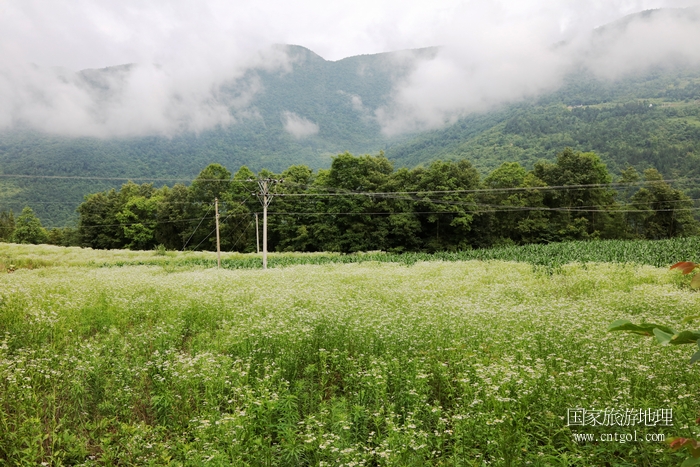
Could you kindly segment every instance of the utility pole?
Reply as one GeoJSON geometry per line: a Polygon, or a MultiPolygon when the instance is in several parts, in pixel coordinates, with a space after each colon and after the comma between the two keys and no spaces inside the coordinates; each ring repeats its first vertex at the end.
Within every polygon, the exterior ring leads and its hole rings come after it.
{"type": "MultiPolygon", "coordinates": [[[[263,246],[262,250],[263,256],[263,270],[267,269],[267,209],[271,201],[273,196],[269,191],[269,184],[276,183],[282,183],[283,179],[275,179],[265,178],[263,179],[255,180],[258,184],[260,192],[252,193],[257,196],[263,207],[263,246]]],[[[253,179],[248,181],[254,181],[253,179]]]]}
{"type": "Polygon", "coordinates": [[[215,211],[216,229],[217,251],[217,267],[220,268],[221,266],[220,243],[219,221],[218,202],[218,198],[215,198],[215,211]]]}
{"type": "Polygon", "coordinates": [[[258,214],[256,211],[255,216],[256,236],[256,246],[257,252],[259,255],[260,251],[260,247],[259,230],[258,218],[258,214]]]}

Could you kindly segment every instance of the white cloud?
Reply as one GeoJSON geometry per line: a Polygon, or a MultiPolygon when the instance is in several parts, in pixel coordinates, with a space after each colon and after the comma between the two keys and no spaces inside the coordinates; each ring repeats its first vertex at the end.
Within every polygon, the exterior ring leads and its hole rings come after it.
{"type": "MultiPolygon", "coordinates": [[[[650,8],[697,5],[699,0],[437,0],[432,2],[397,0],[331,2],[319,0],[239,2],[209,0],[0,0],[0,129],[22,125],[46,131],[71,135],[113,136],[202,131],[217,125],[230,125],[249,113],[248,104],[256,92],[264,92],[254,80],[243,79],[249,67],[283,68],[289,66],[280,52],[260,53],[274,43],[300,44],[333,61],[351,55],[438,45],[444,46],[433,61],[419,63],[412,74],[394,88],[393,104],[376,110],[356,102],[356,107],[372,111],[387,133],[436,127],[459,116],[554,88],[575,59],[583,60],[603,76],[615,77],[632,70],[652,66],[665,56],[680,61],[697,60],[698,27],[688,24],[663,37],[652,34],[661,23],[635,26],[605,50],[592,52],[589,30],[627,14],[650,8]],[[51,68],[59,66],[73,71],[130,63],[139,64],[130,70],[103,78],[110,93],[95,93],[73,72],[51,68]],[[245,83],[237,98],[224,98],[221,89],[234,82],[245,83]],[[551,45],[566,39],[568,46],[554,49],[551,45]]],[[[298,136],[318,128],[311,122],[286,118],[298,136]]]]}
{"type": "Polygon", "coordinates": [[[16,61],[6,67],[0,66],[0,129],[11,127],[22,127],[38,129],[46,132],[74,136],[114,137],[148,135],[172,135],[183,131],[200,132],[221,125],[229,125],[250,114],[249,103],[261,88],[256,78],[246,76],[245,72],[251,67],[278,69],[286,66],[286,58],[279,49],[269,49],[265,52],[231,57],[231,62],[213,66],[205,61],[187,66],[176,62],[163,65],[145,64],[76,73],[65,69],[45,68],[16,61]],[[222,90],[235,83],[238,94],[232,95],[222,90]]]}
{"type": "Polygon", "coordinates": [[[320,131],[318,125],[305,118],[298,115],[292,112],[286,111],[282,113],[282,118],[285,131],[297,139],[302,139],[316,134],[320,131]]]}
{"type": "Polygon", "coordinates": [[[504,103],[517,101],[530,96],[536,96],[559,87],[565,75],[578,67],[587,67],[602,78],[613,79],[660,65],[677,64],[700,64],[700,21],[687,11],[656,12],[645,19],[632,21],[625,29],[616,23],[604,29],[604,33],[566,22],[564,26],[553,19],[561,16],[544,13],[537,17],[514,15],[492,3],[484,2],[479,10],[467,9],[461,17],[461,26],[444,30],[444,44],[436,58],[420,62],[412,73],[395,87],[391,104],[375,110],[375,116],[387,135],[440,127],[470,113],[488,110],[504,103]]]}
{"type": "Polygon", "coordinates": [[[601,77],[615,79],[630,73],[642,72],[658,65],[684,65],[695,66],[700,65],[700,9],[693,15],[675,10],[657,12],[623,26],[606,28],[598,34],[594,35],[584,60],[588,67],[601,77]]]}

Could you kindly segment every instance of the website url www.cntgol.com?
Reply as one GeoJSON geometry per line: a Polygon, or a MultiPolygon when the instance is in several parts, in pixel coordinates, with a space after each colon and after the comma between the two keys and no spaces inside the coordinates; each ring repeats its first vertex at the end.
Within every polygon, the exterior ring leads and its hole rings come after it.
{"type": "Polygon", "coordinates": [[[620,443],[635,442],[664,442],[666,438],[664,433],[655,433],[639,434],[635,431],[631,433],[604,433],[600,434],[586,433],[572,433],[573,438],[577,443],[596,442],[616,442],[620,443]]]}

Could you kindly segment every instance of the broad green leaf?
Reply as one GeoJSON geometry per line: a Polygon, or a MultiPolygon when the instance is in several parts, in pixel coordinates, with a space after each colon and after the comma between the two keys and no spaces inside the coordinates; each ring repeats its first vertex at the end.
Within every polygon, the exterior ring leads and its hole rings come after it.
{"type": "Polygon", "coordinates": [[[688,274],[694,270],[694,269],[700,265],[697,264],[692,262],[686,261],[682,261],[677,263],[670,267],[670,269],[679,269],[684,274],[688,274]]]}
{"type": "Polygon", "coordinates": [[[700,273],[696,274],[695,275],[690,282],[690,286],[693,288],[700,288],[700,273]]]}
{"type": "Polygon", "coordinates": [[[685,460],[681,465],[680,467],[689,467],[696,466],[700,465],[700,458],[697,458],[692,457],[685,459],[685,460]]]}
{"type": "Polygon", "coordinates": [[[692,355],[690,360],[690,364],[692,364],[700,360],[700,351],[698,351],[692,355]]]}
{"type": "Polygon", "coordinates": [[[608,331],[627,331],[643,335],[651,336],[655,328],[671,335],[675,334],[676,331],[666,326],[649,323],[643,323],[636,325],[625,319],[619,319],[610,324],[608,331]]]}
{"type": "Polygon", "coordinates": [[[675,335],[670,333],[665,332],[658,328],[653,328],[653,332],[658,342],[662,345],[668,345],[673,337],[675,335]]]}
{"type": "Polygon", "coordinates": [[[683,322],[690,322],[696,319],[700,318],[700,315],[694,315],[692,316],[688,316],[683,319],[683,322]]]}
{"type": "Polygon", "coordinates": [[[697,342],[700,337],[700,332],[694,331],[682,331],[672,336],[670,343],[676,345],[693,343],[697,342]]]}

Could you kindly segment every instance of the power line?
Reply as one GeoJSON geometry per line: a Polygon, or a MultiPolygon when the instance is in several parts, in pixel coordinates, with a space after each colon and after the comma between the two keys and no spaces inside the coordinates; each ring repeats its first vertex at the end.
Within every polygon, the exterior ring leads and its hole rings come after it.
{"type": "MultiPolygon", "coordinates": [[[[639,212],[644,213],[659,212],[699,211],[700,207],[663,209],[635,209],[631,210],[623,209],[610,210],[606,209],[584,209],[563,207],[555,208],[540,206],[498,206],[493,209],[476,209],[463,211],[464,214],[475,214],[501,212],[526,211],[582,212],[603,213],[630,213],[639,212]]],[[[342,215],[353,216],[374,215],[408,215],[431,214],[458,215],[463,213],[452,211],[377,211],[367,212],[363,211],[335,212],[323,211],[309,212],[269,211],[268,214],[292,216],[325,215],[333,216],[342,215]]],[[[155,225],[195,221],[200,220],[200,225],[203,220],[215,218],[206,216],[202,218],[192,218],[164,221],[150,221],[126,223],[98,224],[83,224],[79,227],[91,228],[104,227],[120,227],[137,225],[147,223],[155,225]]],[[[230,213],[222,222],[226,221],[230,216],[249,215],[254,215],[254,213],[230,213]]],[[[188,242],[194,234],[199,226],[198,226],[188,240],[188,242]]],[[[205,239],[216,231],[212,230],[205,239]]]]}
{"type": "MultiPolygon", "coordinates": [[[[504,207],[504,209],[472,210],[466,210],[462,212],[465,214],[474,214],[500,212],[521,211],[542,211],[569,212],[619,213],[647,212],[669,212],[692,211],[700,210],[700,207],[668,209],[646,209],[624,210],[590,209],[537,207],[535,206],[523,206],[521,207],[504,207]]],[[[297,216],[310,215],[353,215],[357,216],[368,215],[401,215],[424,214],[461,214],[460,212],[450,211],[405,211],[365,212],[361,211],[351,212],[280,212],[274,212],[270,211],[268,214],[297,216]]]]}
{"type": "MultiPolygon", "coordinates": [[[[620,205],[615,209],[583,209],[587,207],[561,207],[555,208],[543,206],[515,206],[493,205],[477,205],[469,205],[478,208],[486,207],[490,209],[475,209],[465,210],[464,213],[484,213],[526,211],[586,212],[601,213],[667,212],[695,211],[700,210],[700,207],[660,209],[623,209],[626,205],[620,205]]],[[[362,211],[335,212],[325,211],[310,212],[298,211],[268,211],[268,214],[294,216],[317,215],[399,215],[432,214],[459,214],[459,212],[449,211],[374,211],[370,212],[362,211]]],[[[190,240],[203,221],[207,219],[215,219],[206,215],[202,218],[191,218],[163,221],[151,221],[124,223],[98,224],[81,224],[80,227],[90,228],[105,227],[120,227],[137,225],[147,223],[156,225],[187,222],[201,220],[186,243],[190,240]]],[[[246,215],[255,215],[249,211],[248,213],[230,213],[222,222],[233,216],[246,215]]]]}
{"type": "Polygon", "coordinates": [[[95,227],[109,227],[130,226],[142,224],[147,223],[156,225],[174,223],[194,221],[199,220],[199,218],[190,218],[188,219],[183,219],[163,221],[152,221],[148,220],[140,222],[124,223],[100,224],[80,224],[80,227],[92,228],[95,227]]]}
{"type": "MultiPolygon", "coordinates": [[[[381,199],[391,199],[408,201],[420,203],[451,204],[476,205],[479,206],[490,206],[486,204],[464,201],[460,201],[438,200],[431,198],[397,197],[399,196],[382,196],[381,199]]],[[[213,203],[193,202],[179,202],[159,201],[159,205],[180,205],[209,206],[213,206],[213,203]]],[[[657,201],[651,201],[654,203],[674,203],[699,202],[700,198],[689,198],[683,199],[657,201]]],[[[32,202],[31,205],[62,205],[71,206],[75,203],[64,201],[49,202],[32,202]]],[[[245,204],[251,197],[249,194],[243,202],[219,202],[224,206],[245,204]]],[[[635,204],[630,203],[628,204],[618,204],[617,207],[632,206],[635,204]]],[[[14,204],[23,204],[19,202],[3,202],[7,205],[14,204]]],[[[578,206],[581,207],[591,207],[589,206],[578,206]]],[[[275,194],[275,196],[280,196],[280,194],[275,194]]]]}
{"type": "Polygon", "coordinates": [[[112,177],[90,176],[73,176],[51,175],[16,174],[0,174],[0,178],[31,179],[83,180],[106,181],[151,181],[155,182],[160,181],[189,182],[201,181],[204,182],[222,182],[244,184],[246,180],[226,179],[215,179],[193,178],[184,178],[136,177],[112,177]]]}
{"type": "MultiPolygon", "coordinates": [[[[299,186],[297,187],[328,190],[330,193],[272,193],[276,196],[313,196],[332,195],[336,196],[347,195],[380,195],[403,194],[440,193],[469,193],[492,192],[524,191],[531,190],[556,190],[567,189],[624,187],[639,186],[657,183],[663,183],[698,182],[700,178],[679,178],[677,179],[649,180],[642,180],[634,182],[618,182],[599,184],[579,184],[573,185],[539,186],[492,188],[442,190],[426,190],[383,192],[371,192],[355,190],[341,191],[341,188],[329,187],[318,185],[299,184],[285,180],[285,184],[299,186]]],[[[222,182],[244,185],[257,181],[255,180],[180,178],[134,177],[114,177],[80,176],[37,175],[19,174],[0,174],[0,178],[10,178],[25,179],[30,178],[49,179],[85,180],[126,181],[153,181],[210,182],[222,182]]]]}
{"type": "Polygon", "coordinates": [[[275,193],[276,196],[285,197],[309,197],[332,196],[374,196],[381,197],[391,195],[400,195],[441,194],[460,194],[483,193],[506,192],[539,191],[577,190],[591,188],[606,188],[635,186],[639,185],[657,183],[670,183],[674,181],[670,180],[656,180],[654,181],[640,182],[632,184],[623,183],[599,184],[564,185],[554,186],[537,186],[498,188],[466,189],[442,190],[427,190],[384,192],[368,192],[354,191],[319,193],[275,193]]]}
{"type": "MultiPolygon", "coordinates": [[[[212,231],[201,240],[199,244],[196,245],[193,249],[195,250],[205,241],[216,231],[216,226],[212,231]]],[[[230,213],[221,223],[225,222],[232,216],[237,214],[237,213],[230,213]]],[[[242,214],[243,213],[239,213],[238,214],[242,214]]],[[[251,213],[246,213],[249,214],[251,213]]]]}
{"type": "Polygon", "coordinates": [[[196,232],[197,230],[211,210],[211,206],[210,206],[207,212],[202,218],[199,223],[190,236],[183,246],[182,250],[183,252],[189,242],[196,232]]]}
{"type": "MultiPolygon", "coordinates": [[[[392,199],[414,203],[435,204],[454,206],[466,206],[470,208],[468,212],[479,213],[524,210],[587,212],[648,212],[649,209],[638,209],[638,203],[610,205],[612,209],[600,208],[596,205],[588,205],[564,207],[529,206],[528,205],[520,206],[496,204],[488,204],[471,201],[457,201],[427,198],[405,197],[385,195],[380,199],[392,199]]],[[[651,205],[697,202],[700,198],[689,198],[680,200],[651,201],[651,205]]],[[[134,222],[132,223],[90,224],[83,224],[84,227],[111,227],[136,225],[144,222],[134,222]]],[[[163,204],[182,205],[208,206],[207,215],[213,205],[209,203],[193,202],[195,203],[181,202],[165,203],[163,204]]],[[[195,221],[201,218],[188,218],[170,221],[154,221],[153,224],[162,224],[195,221]]],[[[695,207],[691,208],[651,209],[658,212],[683,211],[694,211],[700,208],[695,207]]],[[[315,215],[327,214],[360,215],[367,213],[359,211],[336,213],[326,211],[324,212],[314,212],[315,215]]],[[[305,215],[310,214],[304,211],[292,212],[270,212],[270,214],[305,215]]],[[[248,195],[243,201],[221,203],[225,205],[243,205],[252,197],[248,195]]],[[[444,213],[448,211],[411,211],[417,213],[444,213]]],[[[387,213],[401,214],[406,212],[396,211],[387,213]]],[[[52,204],[69,204],[67,203],[56,202],[52,204]]],[[[206,213],[199,224],[206,218],[206,213]]]]}
{"type": "MultiPolygon", "coordinates": [[[[249,221],[246,227],[241,233],[231,247],[229,251],[229,252],[233,251],[233,250],[241,239],[242,239],[246,232],[253,222],[253,220],[249,221]]],[[[243,221],[240,221],[233,229],[234,231],[241,225],[243,221]]]]}

